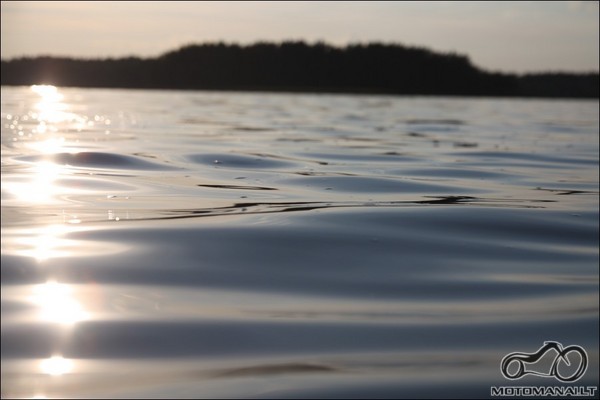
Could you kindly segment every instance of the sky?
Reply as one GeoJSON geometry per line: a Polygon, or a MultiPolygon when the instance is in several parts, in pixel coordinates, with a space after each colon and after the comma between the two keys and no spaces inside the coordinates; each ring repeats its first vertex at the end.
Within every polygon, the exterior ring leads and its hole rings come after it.
{"type": "Polygon", "coordinates": [[[352,43],[384,42],[423,47],[440,52],[453,52],[469,56],[473,64],[485,70],[516,73],[550,71],[586,72],[599,70],[599,14],[598,1],[555,1],[441,2],[343,1],[275,2],[229,1],[219,2],[99,1],[35,2],[1,1],[1,59],[45,55],[96,58],[129,56],[154,57],[187,44],[220,41],[243,44],[265,41],[303,40],[309,43],[321,41],[340,46],[352,43]]]}

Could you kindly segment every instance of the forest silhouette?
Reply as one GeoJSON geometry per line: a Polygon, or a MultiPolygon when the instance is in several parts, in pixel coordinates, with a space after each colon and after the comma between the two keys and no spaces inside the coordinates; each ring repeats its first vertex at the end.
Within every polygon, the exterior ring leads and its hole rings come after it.
{"type": "Polygon", "coordinates": [[[280,43],[261,42],[249,45],[227,44],[221,42],[189,45],[154,58],[131,57],[100,59],[80,59],[47,56],[27,57],[1,61],[1,85],[51,84],[56,86],[77,87],[210,90],[312,92],[426,95],[498,96],[585,98],[598,98],[599,82],[598,72],[582,73],[550,72],[519,75],[485,71],[473,65],[467,56],[453,53],[439,53],[424,48],[382,43],[352,44],[345,47],[337,47],[324,43],[307,44],[301,41],[289,41],[280,43]]]}

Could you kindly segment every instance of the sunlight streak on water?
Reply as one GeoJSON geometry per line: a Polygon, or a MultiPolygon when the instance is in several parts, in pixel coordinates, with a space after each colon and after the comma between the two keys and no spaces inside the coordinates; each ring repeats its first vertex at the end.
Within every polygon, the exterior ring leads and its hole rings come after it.
{"type": "Polygon", "coordinates": [[[66,359],[61,356],[52,356],[51,358],[40,361],[40,369],[42,373],[47,374],[53,376],[59,376],[73,372],[73,361],[66,359]]]}
{"type": "Polygon", "coordinates": [[[31,90],[42,98],[33,106],[38,113],[37,118],[39,122],[37,129],[38,133],[46,133],[47,129],[47,124],[54,124],[71,120],[80,120],[81,118],[75,114],[68,112],[69,108],[63,101],[64,97],[59,91],[57,87],[50,85],[32,85],[31,90]]]}
{"type": "Polygon", "coordinates": [[[45,265],[56,259],[62,259],[103,255],[116,254],[126,251],[129,247],[126,243],[101,240],[86,240],[80,238],[87,236],[99,228],[92,226],[80,226],[81,220],[74,215],[57,215],[61,223],[43,225],[33,228],[25,228],[3,229],[2,246],[2,254],[11,254],[33,259],[41,266],[45,265]],[[71,237],[76,234],[76,238],[71,237]]]}
{"type": "Polygon", "coordinates": [[[49,281],[44,284],[33,287],[33,294],[29,300],[40,308],[39,314],[40,320],[65,325],[71,325],[89,318],[89,314],[84,309],[80,302],[76,300],[69,285],[64,284],[60,284],[55,281],[49,281]]]}
{"type": "Polygon", "coordinates": [[[45,261],[52,258],[61,257],[66,257],[73,253],[68,250],[76,248],[76,244],[61,237],[70,231],[66,225],[49,225],[41,228],[32,236],[21,238],[16,242],[26,249],[20,251],[19,253],[26,256],[32,257],[39,262],[45,261]]]}
{"type": "Polygon", "coordinates": [[[54,182],[65,172],[62,166],[49,162],[43,161],[33,165],[29,180],[25,182],[6,182],[3,186],[19,200],[25,202],[29,203],[46,204],[52,201],[58,193],[58,189],[55,186],[54,182]]]}

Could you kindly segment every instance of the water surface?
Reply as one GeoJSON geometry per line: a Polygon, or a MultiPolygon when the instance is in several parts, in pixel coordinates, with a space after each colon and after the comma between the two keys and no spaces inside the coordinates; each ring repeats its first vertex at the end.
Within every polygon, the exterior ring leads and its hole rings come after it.
{"type": "Polygon", "coordinates": [[[112,90],[36,87],[2,87],[2,397],[301,398],[489,398],[491,385],[558,385],[558,380],[529,376],[515,382],[502,377],[499,362],[510,352],[533,353],[549,340],[582,346],[589,356],[588,370],[577,384],[598,386],[598,101],[587,101],[112,90]]]}

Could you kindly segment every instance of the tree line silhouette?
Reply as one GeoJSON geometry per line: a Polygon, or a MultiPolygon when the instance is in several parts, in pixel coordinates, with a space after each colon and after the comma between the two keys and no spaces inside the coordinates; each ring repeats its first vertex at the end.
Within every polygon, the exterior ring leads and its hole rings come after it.
{"type": "Polygon", "coordinates": [[[1,60],[1,85],[51,84],[59,86],[116,88],[179,89],[284,91],[291,92],[328,92],[421,95],[453,95],[598,98],[599,84],[598,73],[540,73],[520,75],[485,71],[474,66],[467,56],[451,53],[438,53],[424,48],[382,43],[354,44],[343,47],[336,47],[323,43],[309,44],[298,40],[279,43],[261,42],[244,46],[236,44],[210,43],[189,45],[154,58],[133,57],[101,59],[80,59],[44,56],[1,60]]]}

